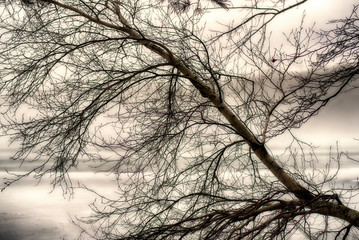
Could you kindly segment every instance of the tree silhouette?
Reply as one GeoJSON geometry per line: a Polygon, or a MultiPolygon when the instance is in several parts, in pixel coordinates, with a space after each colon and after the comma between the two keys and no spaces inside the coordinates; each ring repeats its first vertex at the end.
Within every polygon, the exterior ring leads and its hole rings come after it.
{"type": "MultiPolygon", "coordinates": [[[[342,91],[355,88],[358,71],[357,49],[358,43],[356,6],[350,18],[339,21],[336,29],[321,33],[321,41],[314,45],[314,30],[294,29],[287,40],[295,50],[290,53],[272,47],[267,28],[276,17],[306,2],[266,1],[232,1],[135,1],[97,0],[65,1],[40,0],[36,1],[3,1],[1,15],[1,80],[0,88],[3,99],[1,127],[12,141],[21,143],[20,150],[12,157],[21,162],[31,161],[36,166],[23,175],[16,175],[4,183],[9,184],[31,174],[39,178],[50,173],[54,185],[70,188],[69,170],[77,168],[83,158],[90,161],[100,170],[115,173],[120,184],[113,200],[99,194],[103,204],[93,205],[94,215],[86,222],[95,226],[94,238],[103,239],[283,239],[297,233],[309,238],[347,238],[358,233],[359,215],[341,196],[347,190],[355,194],[357,189],[326,189],[335,176],[324,174],[322,180],[306,173],[305,169],[311,166],[311,159],[292,153],[290,162],[272,154],[267,147],[267,142],[286,131],[299,127],[342,91]],[[238,12],[240,16],[215,30],[200,21],[214,11],[238,12]],[[294,67],[303,62],[307,63],[305,72],[297,72],[294,67]],[[346,63],[338,65],[337,58],[346,63]]],[[[313,151],[295,137],[292,145],[304,151],[313,151]]]]}

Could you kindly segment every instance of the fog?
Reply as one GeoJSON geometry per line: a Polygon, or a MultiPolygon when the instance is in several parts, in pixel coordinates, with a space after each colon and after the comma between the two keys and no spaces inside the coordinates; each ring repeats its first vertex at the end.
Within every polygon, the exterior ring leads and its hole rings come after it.
{"type": "MultiPolygon", "coordinates": [[[[95,173],[86,169],[81,171],[71,173],[74,189],[73,195],[67,194],[60,188],[53,189],[48,178],[38,182],[30,177],[23,179],[0,193],[0,239],[24,240],[39,239],[73,239],[80,234],[81,230],[70,221],[90,215],[88,204],[93,202],[95,198],[94,194],[76,186],[84,184],[91,188],[99,189],[102,193],[112,195],[116,185],[113,174],[95,173]]],[[[293,130],[293,134],[303,140],[313,144],[321,155],[320,160],[326,161],[331,146],[340,151],[347,151],[355,159],[359,160],[359,126],[358,122],[359,116],[359,92],[355,90],[338,96],[335,100],[331,101],[319,114],[311,119],[300,128],[293,130]]],[[[344,13],[355,1],[347,1],[344,5],[342,1],[311,1],[306,5],[308,18],[318,20],[318,27],[326,27],[325,23],[332,17],[331,12],[344,13]]],[[[31,169],[31,165],[24,166],[21,170],[18,164],[10,161],[10,156],[14,153],[16,146],[8,147],[8,138],[2,137],[0,141],[0,178],[9,176],[4,170],[17,171],[31,169]]],[[[356,161],[344,159],[343,168],[339,176],[339,184],[357,185],[359,167],[356,161]]],[[[268,144],[269,148],[276,154],[280,155],[289,144],[290,135],[286,133],[273,139],[268,144]]],[[[284,29],[295,23],[281,20],[277,24],[278,29],[284,29]]],[[[291,19],[297,19],[302,14],[304,9],[300,8],[286,18],[291,19]]],[[[280,35],[272,37],[280,38],[280,35]]]]}

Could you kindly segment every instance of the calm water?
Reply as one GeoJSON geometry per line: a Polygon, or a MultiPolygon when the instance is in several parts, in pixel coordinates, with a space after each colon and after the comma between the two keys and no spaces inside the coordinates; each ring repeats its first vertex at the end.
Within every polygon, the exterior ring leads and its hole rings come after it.
{"type": "MultiPolygon", "coordinates": [[[[90,212],[88,205],[95,199],[95,195],[83,189],[76,189],[73,196],[63,195],[61,188],[52,189],[49,179],[44,178],[40,183],[31,178],[25,178],[11,187],[0,193],[0,216],[3,220],[0,223],[0,240],[2,231],[7,233],[14,232],[19,235],[10,235],[12,240],[33,240],[50,239],[66,239],[74,239],[81,231],[73,225],[69,220],[88,216],[90,212]],[[10,219],[7,223],[4,219],[10,219]]],[[[84,183],[90,188],[97,189],[105,195],[111,196],[116,188],[116,184],[113,180],[115,176],[107,174],[84,171],[72,172],[71,177],[74,185],[84,183]]],[[[346,160],[342,164],[340,173],[338,175],[337,186],[345,185],[358,186],[359,170],[359,162],[346,160]]],[[[17,166],[11,161],[0,161],[0,169],[18,170],[17,166]]],[[[322,154],[319,163],[328,159],[328,154],[322,154]]],[[[355,200],[352,205],[352,207],[359,209],[359,203],[355,200]]],[[[6,176],[6,172],[0,170],[0,175],[1,179],[6,176]]],[[[358,158],[359,154],[352,154],[353,157],[358,158]]]]}
{"type": "MultiPolygon", "coordinates": [[[[1,227],[7,226],[6,231],[20,233],[14,237],[8,239],[15,240],[66,239],[74,239],[80,234],[80,230],[71,223],[71,220],[88,216],[90,213],[88,206],[95,198],[93,194],[83,189],[76,189],[73,195],[64,195],[60,188],[52,189],[49,179],[44,179],[39,183],[31,178],[25,178],[11,187],[0,193],[0,219],[3,218],[0,222],[0,240],[4,240],[1,237],[1,231],[5,231],[1,227]],[[2,220],[9,218],[7,223],[2,220]]],[[[74,185],[78,182],[86,182],[89,186],[103,191],[109,194],[116,186],[109,176],[97,174],[90,172],[82,172],[78,173],[73,173],[72,180],[74,181],[74,185]]],[[[4,176],[6,172],[0,172],[0,176],[4,176]]]]}

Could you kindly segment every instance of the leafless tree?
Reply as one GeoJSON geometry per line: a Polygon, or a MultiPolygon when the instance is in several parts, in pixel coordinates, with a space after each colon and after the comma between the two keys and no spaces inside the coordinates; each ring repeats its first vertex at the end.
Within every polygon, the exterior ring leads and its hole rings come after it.
{"type": "MultiPolygon", "coordinates": [[[[335,30],[322,33],[321,41],[313,44],[315,31],[297,27],[286,37],[293,51],[272,48],[268,27],[276,17],[301,5],[307,1],[212,1],[70,0],[66,1],[36,0],[30,1],[3,1],[1,7],[1,47],[0,62],[1,66],[2,128],[12,141],[21,143],[20,149],[12,158],[25,163],[30,161],[37,166],[24,175],[17,175],[6,181],[7,185],[31,174],[39,178],[50,172],[54,184],[69,188],[71,183],[67,172],[78,167],[82,158],[97,164],[99,170],[115,173],[119,182],[116,196],[110,199],[98,193],[103,203],[91,206],[95,213],[86,221],[96,227],[92,237],[100,239],[285,239],[296,233],[311,239],[326,238],[346,239],[358,233],[359,213],[341,198],[345,189],[328,188],[335,177],[324,173],[322,179],[313,177],[304,171],[313,161],[292,151],[289,161],[273,155],[267,147],[267,142],[286,131],[299,127],[338,94],[355,86],[358,73],[358,23],[356,6],[350,18],[341,21],[335,30]],[[213,18],[215,12],[235,17],[213,27],[205,25],[205,19],[213,18]],[[296,70],[296,65],[306,62],[306,72],[296,70]],[[337,57],[347,64],[338,66],[337,57]]],[[[294,143],[302,151],[310,151],[310,147],[295,138],[288,150],[294,150],[294,143]]],[[[358,188],[351,188],[351,193],[357,193],[358,188]]]]}

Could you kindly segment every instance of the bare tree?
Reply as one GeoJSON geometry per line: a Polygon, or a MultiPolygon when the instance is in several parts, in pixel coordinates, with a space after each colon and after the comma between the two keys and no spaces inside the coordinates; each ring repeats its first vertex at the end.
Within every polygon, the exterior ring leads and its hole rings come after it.
{"type": "MultiPolygon", "coordinates": [[[[31,174],[39,178],[51,172],[54,185],[70,187],[68,172],[78,166],[80,159],[86,159],[98,164],[98,169],[116,173],[119,184],[116,197],[110,199],[98,193],[104,204],[92,206],[94,213],[87,222],[97,227],[92,237],[103,239],[283,239],[299,232],[310,239],[325,238],[347,238],[358,234],[359,214],[341,198],[342,191],[336,189],[324,190],[335,177],[324,174],[322,180],[307,175],[304,169],[311,165],[311,159],[300,158],[293,153],[293,166],[286,165],[286,160],[273,155],[265,145],[269,140],[304,123],[344,89],[354,88],[359,68],[357,59],[347,52],[357,52],[357,36],[356,7],[350,19],[342,21],[344,26],[323,35],[323,47],[313,46],[313,30],[294,29],[287,39],[294,49],[290,54],[272,47],[267,28],[276,17],[302,4],[307,1],[240,1],[231,3],[227,1],[160,1],[72,0],[68,1],[39,0],[35,1],[3,1],[1,11],[1,63],[2,129],[13,141],[21,143],[21,148],[13,157],[20,162],[32,162],[37,165],[24,175],[16,175],[5,183],[9,184],[31,174]],[[235,19],[223,23],[221,28],[211,29],[202,21],[214,11],[239,12],[235,19]],[[328,62],[334,56],[352,60],[342,67],[335,66],[328,71],[328,62]],[[299,72],[294,69],[300,61],[308,61],[307,72],[299,72]],[[348,44],[341,45],[341,28],[348,37],[348,44]]],[[[303,142],[293,141],[305,152],[303,142]]]]}

